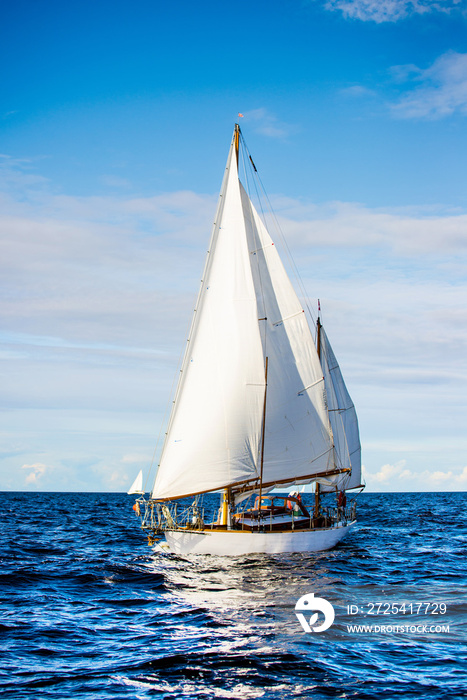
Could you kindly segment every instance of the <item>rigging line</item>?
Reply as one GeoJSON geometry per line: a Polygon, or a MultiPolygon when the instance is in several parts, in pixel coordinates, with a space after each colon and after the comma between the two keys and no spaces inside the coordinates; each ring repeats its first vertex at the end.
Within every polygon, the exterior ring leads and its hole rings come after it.
{"type": "Polygon", "coordinates": [[[308,294],[298,268],[293,257],[284,234],[272,206],[269,198],[265,190],[259,174],[256,171],[256,176],[260,184],[263,194],[266,199],[268,206],[270,215],[277,230],[293,272],[295,278],[303,298],[304,305],[308,312],[309,316],[314,324],[316,323],[315,319],[315,315],[311,308],[308,294]]]}
{"type": "MultiPolygon", "coordinates": [[[[242,133],[240,130],[240,138],[242,149],[242,159],[246,185],[247,185],[247,190],[250,215],[250,219],[252,223],[252,228],[255,241],[255,251],[258,252],[261,248],[261,242],[259,239],[259,232],[257,231],[252,208],[251,196],[250,180],[248,176],[247,166],[247,159],[244,154],[249,155],[249,152],[242,133]]],[[[265,297],[261,272],[261,269],[258,255],[256,255],[256,264],[258,275],[260,290],[262,304],[264,315],[264,320],[266,320],[268,316],[265,301],[265,297]]],[[[268,325],[264,323],[264,356],[267,357],[268,350],[267,347],[267,335],[268,325]]],[[[251,172],[253,162],[250,155],[248,162],[249,167],[251,172]]]]}
{"type": "MultiPolygon", "coordinates": [[[[256,268],[259,284],[259,289],[262,306],[262,315],[265,317],[258,320],[267,320],[268,314],[266,307],[262,275],[261,274],[260,255],[261,243],[254,216],[251,199],[250,179],[248,175],[246,154],[248,154],[248,150],[240,130],[240,141],[241,145],[243,169],[247,188],[249,214],[254,240],[254,246],[248,246],[250,257],[250,269],[253,274],[253,265],[251,247],[256,251],[256,268]]],[[[267,346],[268,334],[268,323],[264,324],[264,330],[259,326],[260,339],[262,343],[265,362],[265,387],[261,435],[261,440],[258,446],[258,459],[260,462],[260,483],[262,484],[263,476],[264,456],[266,407],[268,364],[268,350],[267,346]]],[[[248,163],[250,171],[252,166],[256,170],[250,155],[248,163]]],[[[262,485],[260,488],[260,502],[261,496],[262,485]]],[[[258,317],[260,316],[257,302],[258,317]]],[[[247,224],[245,220],[245,231],[247,224]]]]}
{"type": "MultiPolygon", "coordinates": [[[[278,232],[284,247],[287,256],[292,268],[294,275],[304,299],[304,303],[314,324],[315,322],[315,315],[310,307],[309,298],[308,294],[294,259],[291,253],[285,237],[272,206],[257,169],[254,166],[254,172],[253,174],[255,182],[257,179],[264,197],[268,205],[269,213],[278,232]]],[[[255,183],[255,188],[258,200],[259,201],[263,220],[266,221],[265,213],[262,204],[262,200],[255,183]]],[[[251,157],[243,135],[242,136],[243,145],[247,153],[251,161],[251,157]]]]}
{"type": "Polygon", "coordinates": [[[266,218],[263,206],[263,202],[257,187],[256,180],[259,176],[255,165],[254,164],[245,141],[243,139],[243,144],[247,153],[249,157],[249,161],[250,161],[254,169],[253,177],[253,181],[256,195],[261,213],[263,221],[266,222],[266,218]],[[255,176],[256,173],[256,178],[255,176]]]}

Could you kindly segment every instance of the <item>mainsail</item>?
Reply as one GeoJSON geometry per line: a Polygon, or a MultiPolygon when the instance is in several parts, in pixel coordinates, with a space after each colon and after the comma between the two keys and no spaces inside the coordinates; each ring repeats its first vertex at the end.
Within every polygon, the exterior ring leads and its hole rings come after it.
{"type": "Polygon", "coordinates": [[[322,367],[305,314],[270,236],[238,178],[236,131],[230,150],[205,269],[152,496],[157,499],[169,499],[257,481],[260,473],[264,397],[267,390],[267,402],[262,481],[266,487],[283,482],[312,481],[314,476],[352,467],[357,463],[355,438],[346,437],[347,424],[351,425],[355,412],[344,419],[336,408],[344,429],[329,410],[328,385],[333,388],[337,408],[346,389],[333,355],[327,351],[328,363],[322,367]],[[268,361],[267,389],[265,377],[266,357],[268,361]]]}

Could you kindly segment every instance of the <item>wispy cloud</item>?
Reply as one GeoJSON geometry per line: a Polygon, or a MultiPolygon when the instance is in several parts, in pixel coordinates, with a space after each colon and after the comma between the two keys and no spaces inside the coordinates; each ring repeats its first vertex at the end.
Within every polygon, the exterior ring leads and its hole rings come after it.
{"type": "MultiPolygon", "coordinates": [[[[1,301],[2,349],[8,365],[2,385],[4,446],[11,456],[5,458],[1,482],[11,489],[22,465],[23,485],[30,488],[125,489],[134,478],[133,470],[148,463],[161,422],[188,328],[217,196],[184,191],[137,198],[124,193],[110,197],[59,196],[39,178],[33,181],[18,163],[14,176],[3,181],[0,266],[4,292],[1,301]]],[[[427,432],[444,434],[453,445],[462,433],[461,411],[451,407],[465,403],[465,358],[467,342],[462,256],[466,246],[467,214],[430,208],[396,210],[368,208],[361,204],[338,202],[320,204],[272,196],[273,205],[295,253],[308,291],[321,297],[324,317],[362,421],[364,440],[370,431],[365,426],[375,414],[385,430],[402,435],[408,423],[420,444],[427,432]],[[450,416],[448,423],[440,425],[439,416],[450,416]]],[[[413,459],[393,474],[443,471],[457,477],[457,469],[442,461],[426,463],[426,451],[416,465],[413,459]]],[[[371,463],[372,473],[379,474],[381,464],[398,464],[409,448],[402,443],[394,456],[381,457],[381,449],[371,463]]],[[[389,467],[373,483],[382,489],[389,467]]],[[[274,227],[271,232],[280,246],[274,227]]]]}
{"type": "Polygon", "coordinates": [[[298,245],[305,246],[356,247],[387,248],[398,255],[445,254],[461,253],[467,249],[467,213],[438,211],[434,208],[422,207],[415,209],[372,209],[358,203],[344,202],[330,202],[319,205],[278,198],[274,203],[283,227],[298,245]]]}
{"type": "Polygon", "coordinates": [[[130,189],[131,187],[131,182],[127,179],[119,177],[112,175],[103,175],[100,179],[103,184],[109,187],[113,188],[130,189]]]}
{"type": "Polygon", "coordinates": [[[388,22],[395,22],[406,18],[414,14],[424,14],[432,12],[439,12],[448,13],[454,10],[465,9],[465,3],[461,0],[324,0],[324,7],[331,11],[340,11],[346,18],[379,23],[388,22]]]}
{"type": "Polygon", "coordinates": [[[279,139],[286,137],[295,131],[297,127],[291,124],[288,124],[280,120],[268,110],[264,108],[259,108],[243,112],[243,118],[255,132],[271,138],[279,139]]]}
{"type": "Polygon", "coordinates": [[[406,464],[406,460],[402,460],[394,464],[384,464],[376,474],[371,474],[365,468],[365,478],[371,481],[375,481],[381,484],[393,484],[397,480],[407,478],[412,474],[409,470],[405,468],[406,464]]]}
{"type": "Polygon", "coordinates": [[[394,116],[407,119],[414,118],[440,119],[456,112],[467,115],[467,55],[450,51],[440,56],[429,68],[421,69],[413,65],[399,66],[393,67],[393,74],[397,80],[407,82],[407,89],[399,100],[390,106],[394,116]]]}
{"type": "Polygon", "coordinates": [[[364,467],[363,472],[369,491],[392,491],[396,492],[405,491],[464,491],[467,486],[467,467],[444,471],[439,469],[419,471],[413,471],[407,467],[407,460],[402,460],[393,464],[387,463],[381,466],[378,472],[373,473],[364,467]]]}
{"type": "Polygon", "coordinates": [[[340,90],[340,94],[345,97],[356,98],[372,97],[377,96],[376,91],[364,86],[356,84],[340,90]]]}

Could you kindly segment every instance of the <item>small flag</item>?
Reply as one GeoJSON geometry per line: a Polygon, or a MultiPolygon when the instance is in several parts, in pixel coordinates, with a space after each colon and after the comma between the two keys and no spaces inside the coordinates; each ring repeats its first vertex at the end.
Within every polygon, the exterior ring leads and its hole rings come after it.
{"type": "Polygon", "coordinates": [[[244,116],[242,113],[238,113],[238,117],[241,118],[245,117],[244,116]]]}

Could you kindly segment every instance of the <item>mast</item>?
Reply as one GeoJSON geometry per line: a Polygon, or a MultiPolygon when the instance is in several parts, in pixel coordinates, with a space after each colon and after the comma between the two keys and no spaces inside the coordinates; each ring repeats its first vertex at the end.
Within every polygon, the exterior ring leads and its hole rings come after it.
{"type": "MultiPolygon", "coordinates": [[[[230,523],[229,517],[232,497],[230,487],[226,487],[223,492],[221,503],[221,508],[220,525],[228,527],[230,523]]],[[[240,128],[238,124],[235,124],[234,133],[234,146],[237,168],[239,163],[239,150],[240,128]]],[[[264,432],[263,434],[263,450],[264,448],[264,432]]],[[[261,464],[261,480],[262,478],[262,462],[261,464]]],[[[263,410],[263,415],[264,413],[265,407],[263,410]]],[[[264,430],[264,423],[263,425],[263,432],[264,430]]]]}
{"type": "Polygon", "coordinates": [[[261,511],[261,504],[263,481],[264,452],[265,440],[266,412],[267,389],[268,373],[268,356],[265,359],[265,388],[263,410],[262,432],[261,443],[261,452],[260,475],[259,504],[259,508],[261,511]]]}
{"type": "MultiPolygon", "coordinates": [[[[318,299],[318,306],[317,329],[317,351],[318,357],[321,364],[321,332],[320,309],[320,302],[318,299]]],[[[315,490],[314,518],[319,518],[320,504],[320,492],[321,488],[319,483],[316,481],[315,490]]]]}
{"type": "Polygon", "coordinates": [[[221,512],[220,525],[227,526],[229,525],[229,515],[231,503],[231,491],[230,487],[226,487],[223,492],[221,506],[221,512]]]}

